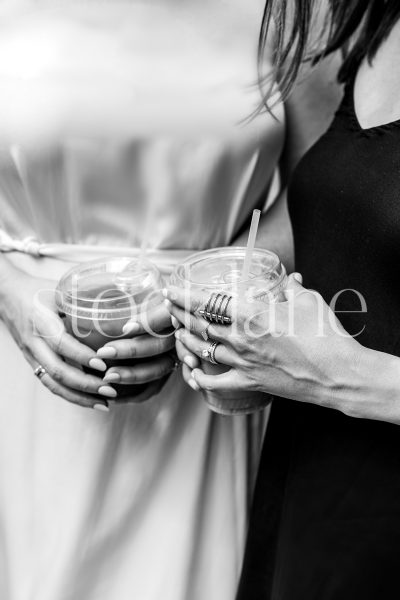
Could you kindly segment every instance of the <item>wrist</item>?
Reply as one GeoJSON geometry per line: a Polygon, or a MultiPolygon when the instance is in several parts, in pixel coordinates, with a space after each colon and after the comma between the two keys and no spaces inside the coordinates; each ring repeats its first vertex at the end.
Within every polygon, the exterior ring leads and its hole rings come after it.
{"type": "Polygon", "coordinates": [[[400,424],[400,358],[360,346],[360,351],[357,355],[351,370],[351,382],[343,392],[340,410],[349,416],[368,419],[379,420],[400,424]]]}
{"type": "Polygon", "coordinates": [[[23,273],[13,265],[7,258],[4,254],[0,253],[0,301],[2,302],[8,298],[10,294],[17,289],[19,276],[23,273]]]}

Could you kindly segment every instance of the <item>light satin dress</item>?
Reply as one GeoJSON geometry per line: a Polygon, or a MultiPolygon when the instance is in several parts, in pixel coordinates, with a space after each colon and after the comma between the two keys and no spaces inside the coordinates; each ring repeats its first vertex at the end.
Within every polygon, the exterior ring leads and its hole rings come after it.
{"type": "MultiPolygon", "coordinates": [[[[255,54],[263,2],[205,0],[150,2],[95,1],[59,2],[0,1],[0,248],[15,265],[39,277],[57,279],[75,262],[104,255],[136,253],[147,227],[150,255],[167,273],[175,263],[191,251],[229,244],[253,209],[273,197],[273,175],[283,141],[283,110],[275,109],[280,121],[266,115],[244,122],[258,103],[255,54]]],[[[37,379],[5,327],[0,322],[0,599],[10,600],[233,600],[241,564],[251,488],[263,427],[263,416],[227,418],[211,413],[198,394],[185,385],[179,372],[174,373],[160,393],[142,405],[114,406],[108,414],[81,408],[52,395],[37,379]]]]}

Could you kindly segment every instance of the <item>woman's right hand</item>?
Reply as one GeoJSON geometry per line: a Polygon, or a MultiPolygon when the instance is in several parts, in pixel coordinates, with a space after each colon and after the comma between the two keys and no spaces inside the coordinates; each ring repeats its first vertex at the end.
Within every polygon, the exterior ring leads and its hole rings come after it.
{"type": "Polygon", "coordinates": [[[55,281],[33,277],[16,268],[12,267],[2,276],[0,296],[0,316],[34,371],[39,365],[45,369],[45,374],[41,376],[41,382],[53,393],[72,403],[85,407],[108,411],[108,398],[113,399],[116,395],[115,389],[103,382],[101,373],[106,372],[106,364],[96,356],[96,352],[73,337],[66,331],[63,320],[59,316],[55,301],[55,281]],[[98,371],[100,376],[88,374],[83,371],[83,366],[98,371]]]}

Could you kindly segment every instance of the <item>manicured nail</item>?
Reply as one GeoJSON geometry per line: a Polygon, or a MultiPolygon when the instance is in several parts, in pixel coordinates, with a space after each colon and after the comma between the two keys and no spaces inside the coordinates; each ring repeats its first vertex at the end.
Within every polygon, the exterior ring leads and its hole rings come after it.
{"type": "Polygon", "coordinates": [[[122,330],[124,334],[136,333],[139,332],[140,328],[140,326],[138,323],[134,322],[129,322],[125,324],[122,330]]]}
{"type": "Polygon", "coordinates": [[[295,272],[293,275],[293,277],[297,282],[302,283],[303,279],[302,275],[299,273],[295,272]]]}
{"type": "Polygon", "coordinates": [[[169,311],[170,311],[172,307],[172,302],[171,304],[170,300],[166,299],[164,300],[164,304],[169,311]]]}
{"type": "Polygon", "coordinates": [[[166,298],[168,298],[168,291],[165,287],[163,290],[162,288],[162,295],[166,298]]]}
{"type": "Polygon", "coordinates": [[[108,373],[104,376],[103,381],[107,383],[114,382],[114,383],[120,381],[121,379],[121,377],[119,373],[113,372],[112,373],[108,373]]]}
{"type": "Polygon", "coordinates": [[[109,359],[114,358],[117,354],[117,350],[113,347],[102,347],[97,351],[97,355],[101,357],[102,358],[109,359]]]}
{"type": "Polygon", "coordinates": [[[196,359],[192,356],[189,355],[184,357],[184,361],[187,366],[192,369],[196,368],[197,364],[197,363],[196,359]]]}
{"type": "Polygon", "coordinates": [[[94,411],[95,410],[96,410],[104,412],[109,412],[109,408],[106,404],[102,404],[98,403],[93,406],[94,411]]]}
{"type": "Polygon", "coordinates": [[[188,383],[191,388],[196,391],[200,391],[200,388],[196,381],[193,379],[189,379],[188,383]]]}
{"type": "Polygon", "coordinates": [[[101,395],[111,398],[115,398],[117,395],[117,394],[116,390],[109,386],[102,386],[98,389],[98,393],[101,395]]]}
{"type": "Polygon", "coordinates": [[[100,371],[105,371],[107,370],[107,366],[104,362],[104,361],[99,358],[91,358],[89,362],[89,366],[94,369],[100,371]]]}
{"type": "Polygon", "coordinates": [[[183,334],[181,329],[176,329],[175,334],[175,338],[179,340],[181,340],[183,334]]]}
{"type": "Polygon", "coordinates": [[[174,328],[177,330],[180,328],[180,324],[176,317],[172,316],[171,317],[171,322],[174,328]]]}

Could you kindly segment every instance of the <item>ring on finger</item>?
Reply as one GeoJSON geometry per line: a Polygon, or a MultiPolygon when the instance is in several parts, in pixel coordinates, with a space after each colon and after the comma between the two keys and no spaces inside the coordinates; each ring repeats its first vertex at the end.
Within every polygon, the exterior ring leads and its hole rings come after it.
{"type": "Polygon", "coordinates": [[[222,293],[212,293],[203,309],[199,311],[200,315],[207,321],[210,323],[215,323],[223,325],[229,325],[233,322],[231,318],[227,313],[229,305],[233,297],[222,293]]]}
{"type": "Polygon", "coordinates": [[[43,376],[47,373],[46,369],[41,365],[38,365],[34,370],[33,372],[36,377],[40,380],[41,380],[43,376]]]}
{"type": "Polygon", "coordinates": [[[216,362],[215,355],[216,349],[219,344],[217,343],[219,342],[214,342],[208,346],[208,348],[203,350],[201,354],[202,358],[209,361],[210,363],[215,364],[219,364],[217,360],[216,362]]]}
{"type": "Polygon", "coordinates": [[[210,338],[208,331],[211,325],[211,323],[210,322],[202,332],[201,330],[201,335],[204,340],[204,341],[208,341],[210,338]]]}

